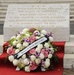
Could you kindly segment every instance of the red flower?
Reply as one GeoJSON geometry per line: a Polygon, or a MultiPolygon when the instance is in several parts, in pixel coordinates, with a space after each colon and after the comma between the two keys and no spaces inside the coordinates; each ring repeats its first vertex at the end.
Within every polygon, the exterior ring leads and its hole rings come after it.
{"type": "Polygon", "coordinates": [[[30,38],[30,41],[31,43],[35,41],[36,40],[36,36],[32,35],[30,38]]]}
{"type": "Polygon", "coordinates": [[[32,64],[30,66],[30,70],[34,70],[37,69],[38,65],[34,62],[32,62],[32,64]]]}
{"type": "Polygon", "coordinates": [[[13,47],[9,47],[7,50],[7,52],[10,56],[11,55],[15,53],[15,49],[14,51],[13,47]]]}
{"type": "Polygon", "coordinates": [[[31,31],[29,32],[33,32],[37,29],[33,28],[28,29],[31,31]]]}
{"type": "Polygon", "coordinates": [[[35,49],[32,49],[28,52],[31,54],[36,54],[36,53],[35,49]]]}
{"type": "Polygon", "coordinates": [[[46,58],[48,55],[48,53],[44,48],[43,50],[42,48],[41,53],[43,53],[46,58]]]}

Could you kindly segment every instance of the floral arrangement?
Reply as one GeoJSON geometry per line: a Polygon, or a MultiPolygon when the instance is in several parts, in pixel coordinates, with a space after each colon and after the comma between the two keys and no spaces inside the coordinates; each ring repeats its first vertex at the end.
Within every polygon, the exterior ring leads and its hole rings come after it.
{"type": "Polygon", "coordinates": [[[57,50],[53,44],[52,45],[53,39],[51,31],[50,33],[49,33],[44,30],[40,30],[35,28],[29,28],[31,29],[26,28],[24,29],[23,30],[23,31],[19,33],[15,36],[12,36],[10,40],[4,44],[7,44],[4,46],[7,51],[8,56],[8,60],[13,63],[14,66],[18,66],[16,68],[16,70],[25,69],[23,70],[27,72],[36,71],[45,71],[51,69],[51,68],[54,64],[54,63],[57,58],[55,58],[56,54],[55,53],[57,50]],[[15,58],[15,55],[19,53],[29,46],[30,45],[41,38],[45,36],[46,37],[47,37],[48,40],[41,43],[36,46],[28,51],[22,55],[21,54],[20,58],[15,58]]]}

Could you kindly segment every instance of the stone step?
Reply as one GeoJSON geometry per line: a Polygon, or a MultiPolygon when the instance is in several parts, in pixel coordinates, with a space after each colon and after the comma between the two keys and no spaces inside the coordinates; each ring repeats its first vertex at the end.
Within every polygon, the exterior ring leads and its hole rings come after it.
{"type": "Polygon", "coordinates": [[[73,10],[74,10],[74,7],[70,7],[70,11],[73,10]]]}
{"type": "Polygon", "coordinates": [[[70,35],[70,42],[74,42],[74,35],[70,35]]]}
{"type": "Polygon", "coordinates": [[[2,10],[4,11],[0,10],[0,13],[6,13],[8,11],[6,10],[2,10]]]}
{"type": "Polygon", "coordinates": [[[5,18],[6,16],[7,15],[4,14],[0,15],[0,18],[5,18]]]}
{"type": "Polygon", "coordinates": [[[7,10],[7,7],[0,6],[0,10],[7,10]]]}
{"type": "Polygon", "coordinates": [[[5,18],[0,18],[0,22],[4,22],[5,20],[5,18]]]}
{"type": "Polygon", "coordinates": [[[74,69],[74,54],[66,54],[64,55],[64,59],[63,64],[64,62],[63,67],[65,68],[74,69]]]}
{"type": "Polygon", "coordinates": [[[65,47],[65,54],[70,54],[68,53],[73,54],[74,54],[74,42],[66,42],[65,47]]]}
{"type": "Polygon", "coordinates": [[[70,22],[74,22],[74,17],[71,17],[70,22]]]}
{"type": "Polygon", "coordinates": [[[1,0],[1,2],[74,2],[74,0],[1,0]]]}
{"type": "Polygon", "coordinates": [[[65,54],[74,54],[74,35],[70,35],[70,41],[65,43],[65,54]]]}
{"type": "Polygon", "coordinates": [[[70,14],[74,15],[74,11],[70,11],[70,14]]]}
{"type": "MultiPolygon", "coordinates": [[[[18,1],[14,2],[16,1],[10,2],[1,2],[0,6],[7,6],[9,4],[17,4],[15,3],[19,4],[22,3],[23,4],[28,2],[29,3],[34,3],[32,2],[36,3],[34,2],[38,3],[38,1],[36,2],[35,0],[33,1],[28,1],[30,2],[26,1],[22,0],[24,1],[18,1]]],[[[67,2],[60,1],[56,2],[58,1],[51,1],[47,2],[46,0],[45,2],[39,1],[42,3],[61,3],[59,4],[64,3],[70,3],[71,6],[74,6],[74,2],[70,2],[66,1],[67,2]]]]}
{"type": "Polygon", "coordinates": [[[3,35],[0,35],[0,56],[2,54],[3,50],[3,49],[4,37],[3,35]]]}

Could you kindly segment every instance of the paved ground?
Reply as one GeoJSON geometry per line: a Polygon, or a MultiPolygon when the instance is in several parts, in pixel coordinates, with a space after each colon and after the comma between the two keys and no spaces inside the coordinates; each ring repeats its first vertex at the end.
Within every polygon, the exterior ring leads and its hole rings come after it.
{"type": "Polygon", "coordinates": [[[74,69],[64,69],[63,75],[74,75],[74,69]]]}

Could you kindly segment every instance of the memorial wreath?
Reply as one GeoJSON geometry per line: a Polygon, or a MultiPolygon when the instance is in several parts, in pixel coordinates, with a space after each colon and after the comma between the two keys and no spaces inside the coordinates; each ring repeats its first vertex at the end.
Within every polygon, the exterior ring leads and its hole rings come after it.
{"type": "Polygon", "coordinates": [[[3,47],[6,49],[8,56],[8,60],[13,63],[14,66],[18,66],[16,68],[16,70],[25,69],[23,70],[27,72],[36,71],[45,71],[49,70],[53,68],[54,64],[58,58],[58,56],[54,53],[57,51],[57,47],[52,44],[53,40],[52,32],[49,33],[44,30],[40,30],[35,28],[29,28],[31,29],[26,28],[24,29],[23,30],[23,31],[19,33],[15,36],[12,36],[10,40],[5,43],[6,45],[6,43],[8,44],[3,47]]]}

